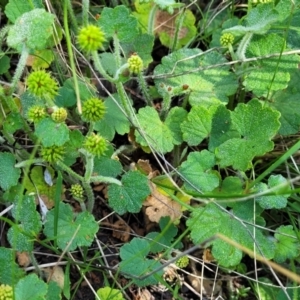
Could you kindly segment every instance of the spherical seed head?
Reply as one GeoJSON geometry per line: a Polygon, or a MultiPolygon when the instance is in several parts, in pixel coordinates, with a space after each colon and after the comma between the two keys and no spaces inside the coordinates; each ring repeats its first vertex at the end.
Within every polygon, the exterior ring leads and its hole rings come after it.
{"type": "Polygon", "coordinates": [[[142,72],[143,68],[143,62],[141,58],[135,53],[130,56],[127,61],[128,65],[128,68],[131,73],[137,74],[141,72],[142,72]]]}
{"type": "Polygon", "coordinates": [[[36,105],[38,106],[34,106],[30,107],[27,113],[27,117],[30,122],[38,123],[40,121],[46,117],[46,111],[44,107],[40,106],[36,105]]]}
{"type": "Polygon", "coordinates": [[[82,51],[89,53],[89,52],[96,51],[102,48],[103,47],[103,43],[106,41],[104,33],[98,26],[92,25],[88,25],[86,26],[81,28],[79,33],[77,37],[78,44],[82,51]]]}
{"type": "Polygon", "coordinates": [[[53,163],[62,159],[65,152],[65,150],[63,146],[52,146],[50,147],[45,147],[41,149],[40,154],[43,159],[48,162],[53,163]]]}
{"type": "Polygon", "coordinates": [[[82,186],[79,184],[73,184],[72,186],[71,184],[70,191],[72,196],[76,199],[83,199],[83,195],[84,191],[82,186]]]}
{"type": "Polygon", "coordinates": [[[67,118],[67,110],[65,108],[59,107],[61,108],[56,108],[52,114],[51,113],[51,117],[55,122],[60,123],[64,122],[67,118]]]}
{"type": "Polygon", "coordinates": [[[180,268],[184,268],[188,266],[189,264],[189,260],[188,256],[184,256],[180,257],[175,263],[177,267],[178,266],[180,268]]]}
{"type": "Polygon", "coordinates": [[[11,286],[5,284],[1,284],[0,287],[0,299],[3,300],[12,300],[14,299],[13,294],[13,290],[11,286]]]}
{"type": "Polygon", "coordinates": [[[33,95],[40,97],[45,97],[47,96],[53,98],[57,95],[58,85],[58,83],[44,70],[38,70],[40,71],[35,71],[30,74],[27,79],[27,83],[28,89],[33,95]]]}
{"type": "Polygon", "coordinates": [[[98,121],[102,119],[105,113],[106,109],[104,102],[100,99],[96,98],[92,98],[85,101],[82,106],[82,117],[87,121],[94,121],[92,122],[98,121]]]}
{"type": "Polygon", "coordinates": [[[84,147],[87,151],[93,155],[98,156],[100,156],[104,154],[107,149],[107,144],[105,140],[102,136],[94,133],[88,136],[87,136],[84,142],[84,147]]]}
{"type": "Polygon", "coordinates": [[[224,33],[220,38],[220,44],[225,47],[231,45],[233,43],[234,39],[234,35],[231,33],[224,33]]]}

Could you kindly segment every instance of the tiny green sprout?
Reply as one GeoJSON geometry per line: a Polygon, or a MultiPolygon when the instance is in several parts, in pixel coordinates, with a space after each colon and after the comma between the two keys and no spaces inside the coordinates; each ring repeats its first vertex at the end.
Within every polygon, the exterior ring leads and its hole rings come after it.
{"type": "Polygon", "coordinates": [[[100,156],[104,154],[104,153],[107,149],[107,144],[104,138],[101,136],[97,134],[92,133],[91,135],[87,136],[84,142],[84,147],[87,151],[93,155],[98,156],[100,156]]]}
{"type": "Polygon", "coordinates": [[[128,68],[130,72],[136,74],[140,73],[143,69],[143,62],[141,58],[135,53],[129,57],[127,61],[128,65],[128,68]]]}
{"type": "Polygon", "coordinates": [[[46,111],[44,107],[36,105],[37,106],[34,106],[30,107],[27,113],[27,117],[30,122],[38,123],[40,121],[46,117],[46,111]]]}
{"type": "Polygon", "coordinates": [[[98,26],[92,25],[88,25],[86,26],[81,28],[77,38],[78,43],[81,50],[88,53],[89,52],[96,51],[102,48],[103,47],[103,43],[106,41],[104,33],[98,26]]]}
{"type": "Polygon", "coordinates": [[[189,264],[189,260],[188,256],[183,256],[181,257],[175,262],[176,266],[180,268],[184,268],[188,266],[189,264]]]}
{"type": "Polygon", "coordinates": [[[65,148],[62,146],[53,146],[49,147],[43,147],[40,152],[41,157],[46,161],[52,163],[61,160],[65,152],[65,148]]]}
{"type": "Polygon", "coordinates": [[[102,119],[105,113],[106,108],[105,107],[103,100],[96,98],[91,98],[89,99],[83,103],[82,110],[82,116],[85,120],[94,122],[98,121],[102,119]]]}
{"type": "Polygon", "coordinates": [[[11,286],[3,284],[1,284],[0,287],[0,300],[12,300],[14,299],[13,294],[13,290],[11,286]]]}
{"type": "Polygon", "coordinates": [[[60,108],[56,108],[52,114],[51,113],[51,117],[55,122],[60,123],[64,122],[67,118],[67,110],[65,108],[61,107],[60,108]]]}
{"type": "Polygon", "coordinates": [[[77,200],[82,201],[83,199],[83,195],[84,191],[82,186],[79,184],[73,184],[72,186],[71,184],[70,191],[72,196],[77,200]]]}
{"type": "Polygon", "coordinates": [[[234,35],[231,33],[226,33],[222,34],[222,35],[220,39],[220,44],[224,47],[228,47],[226,46],[232,45],[232,44],[234,40],[234,35]]]}
{"type": "Polygon", "coordinates": [[[58,83],[51,77],[49,73],[48,73],[44,70],[38,70],[40,71],[35,71],[30,74],[27,79],[27,83],[28,89],[32,94],[38,97],[49,96],[53,99],[57,94],[58,87],[58,83]]]}

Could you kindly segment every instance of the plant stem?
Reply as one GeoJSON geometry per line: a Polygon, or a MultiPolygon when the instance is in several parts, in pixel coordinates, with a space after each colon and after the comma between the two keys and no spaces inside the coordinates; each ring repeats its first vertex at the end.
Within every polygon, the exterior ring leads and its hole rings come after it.
{"type": "Polygon", "coordinates": [[[146,102],[148,106],[152,106],[152,100],[150,96],[148,91],[148,87],[144,77],[143,76],[142,72],[138,73],[138,82],[141,89],[145,98],[146,102]]]}
{"type": "Polygon", "coordinates": [[[237,58],[241,60],[245,60],[246,58],[245,54],[246,52],[247,47],[252,38],[253,34],[254,33],[249,32],[247,33],[246,33],[241,41],[236,54],[237,58]]]}
{"type": "Polygon", "coordinates": [[[88,24],[88,20],[89,8],[89,4],[90,6],[89,0],[82,0],[82,20],[83,26],[87,26],[88,24]]]}
{"type": "Polygon", "coordinates": [[[95,200],[93,191],[89,183],[85,181],[83,181],[82,184],[83,187],[87,196],[87,210],[91,213],[92,213],[94,206],[95,200]]]}
{"type": "Polygon", "coordinates": [[[114,83],[115,81],[115,79],[108,75],[104,69],[99,58],[98,52],[96,51],[94,51],[91,53],[95,68],[98,72],[100,72],[103,77],[110,82],[114,83]]]}
{"type": "Polygon", "coordinates": [[[79,180],[81,182],[85,181],[84,180],[84,178],[76,173],[69,167],[62,162],[57,160],[56,165],[64,171],[68,173],[69,175],[75,179],[79,180]]]}
{"type": "Polygon", "coordinates": [[[75,15],[74,14],[71,1],[69,0],[64,0],[64,24],[65,22],[65,17],[67,21],[68,19],[68,15],[69,13],[70,20],[73,27],[73,29],[75,32],[76,35],[78,32],[78,27],[75,15]]]}

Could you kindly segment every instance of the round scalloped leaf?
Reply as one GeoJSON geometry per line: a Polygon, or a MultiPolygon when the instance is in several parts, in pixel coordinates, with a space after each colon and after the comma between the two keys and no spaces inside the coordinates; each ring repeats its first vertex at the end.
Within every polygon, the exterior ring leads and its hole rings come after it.
{"type": "MultiPolygon", "coordinates": [[[[279,57],[274,57],[262,60],[258,60],[253,63],[254,67],[245,77],[244,84],[247,90],[251,90],[257,96],[261,96],[266,94],[270,91],[274,91],[281,90],[286,88],[290,79],[290,73],[294,71],[298,68],[299,59],[299,55],[284,55],[279,57]]],[[[285,49],[285,39],[277,34],[273,33],[264,36],[254,36],[247,49],[246,57],[255,57],[268,55],[272,53],[279,53],[285,49]]]]}
{"type": "Polygon", "coordinates": [[[14,166],[16,162],[15,156],[13,154],[6,152],[2,152],[4,153],[0,153],[0,186],[3,190],[7,190],[11,187],[16,185],[18,182],[21,173],[19,168],[15,168],[14,166]]]}
{"type": "Polygon", "coordinates": [[[43,9],[34,9],[33,11],[27,12],[22,15],[17,19],[15,24],[10,29],[8,33],[7,42],[9,46],[18,50],[18,51],[22,51],[23,44],[29,49],[36,50],[40,50],[44,49],[47,43],[49,37],[52,35],[53,31],[54,15],[47,12],[43,9]]]}
{"type": "Polygon", "coordinates": [[[101,300],[124,300],[124,299],[120,290],[116,289],[112,289],[111,287],[105,287],[97,290],[97,294],[101,300]]]}
{"type": "Polygon", "coordinates": [[[106,7],[102,10],[101,16],[98,21],[99,25],[104,32],[106,38],[111,38],[116,35],[120,42],[128,42],[134,39],[138,34],[138,23],[135,17],[131,15],[128,9],[123,5],[119,5],[114,8],[110,8],[106,7]]]}
{"type": "Polygon", "coordinates": [[[66,143],[69,139],[69,130],[66,124],[62,123],[57,123],[53,121],[53,120],[49,118],[45,118],[36,124],[35,133],[36,135],[40,140],[44,147],[59,146],[61,146],[66,143]]]}
{"type": "Polygon", "coordinates": [[[182,135],[180,125],[186,117],[187,112],[183,108],[177,107],[172,108],[169,112],[165,122],[161,121],[157,111],[152,107],[145,107],[140,109],[137,115],[138,123],[140,127],[140,131],[145,135],[145,139],[136,129],[135,133],[136,137],[136,141],[143,146],[151,145],[155,150],[161,153],[164,153],[172,151],[175,145],[179,145],[182,141],[182,135]]]}
{"type": "Polygon", "coordinates": [[[108,193],[109,205],[119,214],[123,214],[129,212],[136,213],[140,211],[142,204],[146,198],[150,193],[150,189],[148,184],[148,180],[146,176],[137,171],[130,171],[123,176],[121,181],[122,183],[122,187],[115,184],[109,185],[108,189],[108,193]]]}
{"type": "Polygon", "coordinates": [[[228,103],[228,96],[235,94],[238,84],[236,76],[231,72],[229,72],[229,66],[219,66],[215,68],[211,68],[206,70],[201,70],[202,66],[204,68],[217,64],[226,63],[227,61],[221,54],[215,51],[212,51],[206,54],[198,49],[180,49],[167,56],[162,59],[162,63],[155,68],[154,75],[162,78],[155,79],[155,83],[159,93],[164,97],[168,94],[175,96],[183,94],[189,94],[189,103],[193,106],[199,104],[210,104],[215,103],[215,99],[224,103],[228,103]],[[187,85],[187,89],[183,88],[187,85]]]}

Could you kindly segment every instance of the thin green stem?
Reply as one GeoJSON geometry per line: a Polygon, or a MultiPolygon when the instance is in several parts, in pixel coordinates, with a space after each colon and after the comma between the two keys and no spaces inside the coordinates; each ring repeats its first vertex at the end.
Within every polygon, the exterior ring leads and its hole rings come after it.
{"type": "Polygon", "coordinates": [[[116,34],[115,33],[113,37],[114,49],[114,55],[116,62],[117,68],[120,68],[121,64],[121,50],[119,40],[116,34]]]}
{"type": "Polygon", "coordinates": [[[246,50],[252,38],[253,34],[254,33],[249,32],[245,34],[240,43],[236,54],[237,58],[241,60],[245,60],[246,59],[245,52],[246,54],[246,50]]]}
{"type": "Polygon", "coordinates": [[[62,162],[61,161],[57,161],[56,164],[58,167],[67,173],[72,177],[75,179],[80,180],[78,181],[83,182],[84,180],[84,178],[83,177],[79,175],[75,172],[69,167],[62,162]]]}
{"type": "Polygon", "coordinates": [[[155,16],[158,9],[158,7],[155,3],[151,10],[149,14],[148,25],[148,34],[153,35],[154,35],[154,32],[155,16]]]}
{"type": "Polygon", "coordinates": [[[148,91],[148,87],[144,77],[143,78],[143,74],[141,72],[137,74],[139,75],[137,76],[139,85],[145,98],[146,102],[148,106],[152,106],[152,100],[148,91]]]}
{"type": "Polygon", "coordinates": [[[82,185],[85,191],[87,198],[87,210],[91,213],[92,213],[94,206],[95,200],[93,191],[90,185],[90,183],[84,181],[83,180],[82,185]]]}
{"type": "Polygon", "coordinates": [[[89,9],[90,1],[88,0],[82,0],[82,20],[83,26],[87,26],[88,25],[88,21],[89,9]]]}
{"type": "Polygon", "coordinates": [[[81,102],[80,97],[79,87],[76,73],[76,69],[75,65],[73,52],[72,47],[70,34],[68,22],[68,6],[72,5],[68,2],[70,1],[66,0],[64,2],[64,26],[65,34],[67,45],[68,52],[71,69],[74,82],[74,86],[77,102],[77,108],[80,115],[82,112],[81,102]]]}
{"type": "MultiPolygon", "coordinates": [[[[76,17],[73,10],[71,1],[69,0],[64,0],[64,18],[66,17],[68,20],[68,14],[74,31],[76,35],[78,32],[78,27],[76,17]]],[[[65,20],[64,21],[65,23],[65,20]]]]}

